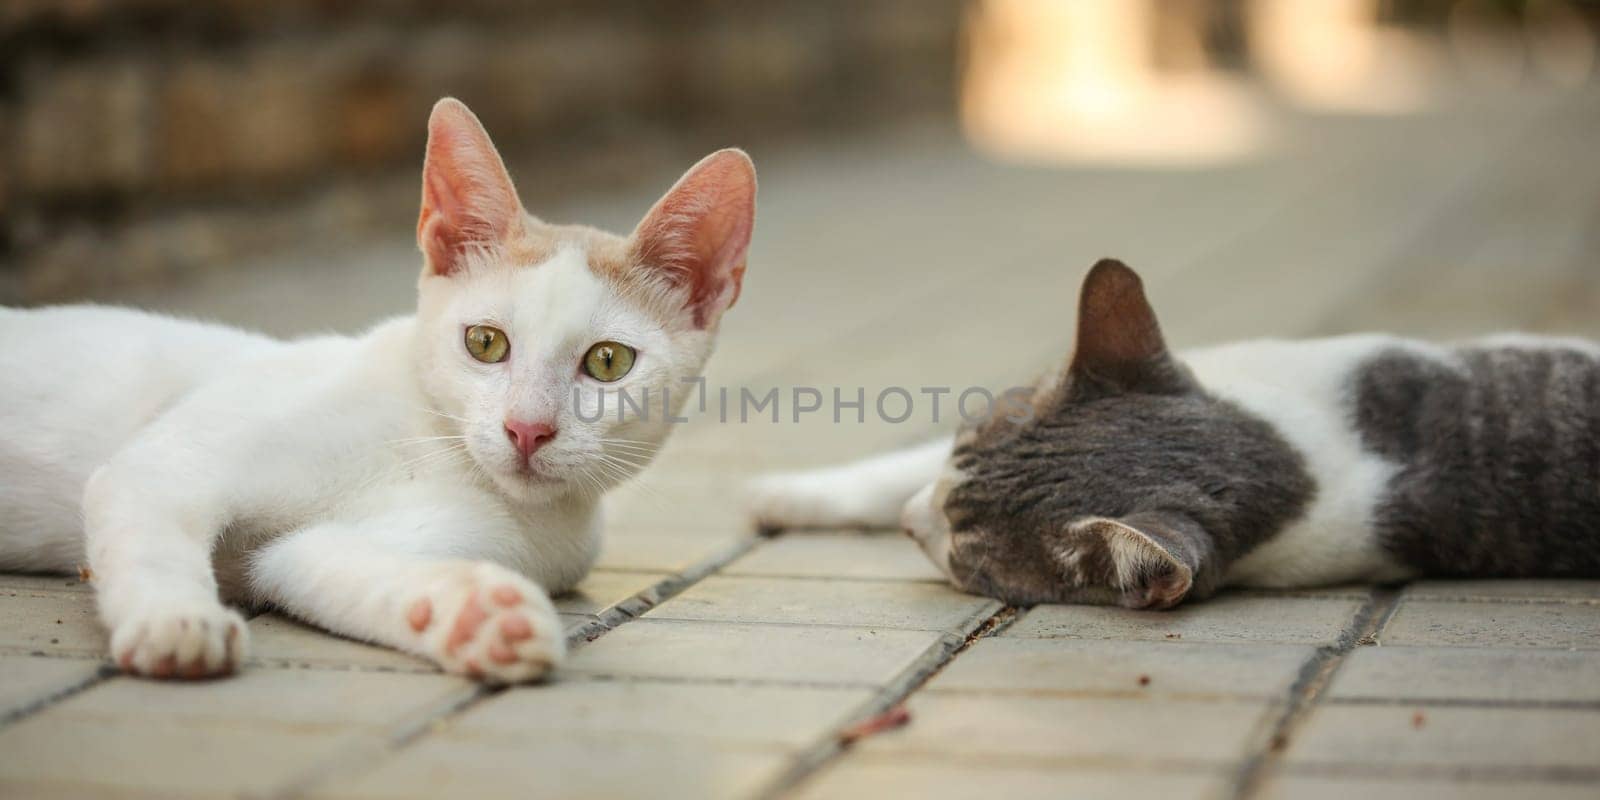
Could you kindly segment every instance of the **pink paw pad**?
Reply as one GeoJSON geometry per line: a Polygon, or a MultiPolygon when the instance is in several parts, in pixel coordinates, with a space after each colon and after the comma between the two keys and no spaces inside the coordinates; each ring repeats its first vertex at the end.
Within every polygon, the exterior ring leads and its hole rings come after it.
{"type": "Polygon", "coordinates": [[[413,603],[407,613],[407,620],[412,630],[419,633],[425,630],[431,622],[432,614],[432,602],[427,598],[421,598],[413,603]]]}
{"type": "Polygon", "coordinates": [[[504,641],[495,641],[490,644],[487,651],[490,659],[495,662],[501,664],[508,664],[513,663],[516,659],[516,654],[504,641]]]}
{"type": "Polygon", "coordinates": [[[534,632],[530,623],[524,618],[520,616],[508,616],[500,622],[500,631],[505,641],[514,642],[533,638],[534,632]]]}
{"type": "Polygon", "coordinates": [[[468,599],[457,616],[446,644],[446,651],[452,654],[462,645],[467,643],[474,639],[478,629],[488,618],[488,613],[479,601],[476,595],[472,595],[468,599]]]}

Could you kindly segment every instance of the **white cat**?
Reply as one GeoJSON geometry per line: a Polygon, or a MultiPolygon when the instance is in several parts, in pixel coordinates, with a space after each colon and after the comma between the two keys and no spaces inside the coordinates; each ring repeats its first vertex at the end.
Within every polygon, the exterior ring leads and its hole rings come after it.
{"type": "Polygon", "coordinates": [[[546,594],[572,588],[590,569],[599,547],[599,496],[646,465],[670,430],[665,413],[616,415],[616,390],[660,400],[670,387],[674,414],[711,352],[720,316],[738,297],[753,224],[756,180],[750,159],[741,150],[718,151],[691,168],[626,239],[585,227],[547,224],[525,213],[492,142],[466,106],[447,98],[431,114],[417,239],[424,255],[417,315],[383,322],[361,336],[280,341],[219,326],[112,308],[72,307],[0,311],[0,570],[71,571],[87,560],[116,662],[129,672],[156,677],[199,677],[229,673],[247,656],[247,627],[222,600],[269,604],[332,631],[428,657],[447,670],[500,682],[536,679],[564,656],[563,629],[546,594]],[[611,396],[599,420],[601,389],[611,396]]]}

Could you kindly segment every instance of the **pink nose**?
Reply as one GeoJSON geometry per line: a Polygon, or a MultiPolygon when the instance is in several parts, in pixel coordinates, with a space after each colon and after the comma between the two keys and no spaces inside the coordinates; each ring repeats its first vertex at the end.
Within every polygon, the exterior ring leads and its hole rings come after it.
{"type": "Polygon", "coordinates": [[[546,444],[555,438],[557,431],[552,425],[541,423],[529,423],[508,419],[505,423],[505,429],[508,437],[525,460],[546,444]]]}

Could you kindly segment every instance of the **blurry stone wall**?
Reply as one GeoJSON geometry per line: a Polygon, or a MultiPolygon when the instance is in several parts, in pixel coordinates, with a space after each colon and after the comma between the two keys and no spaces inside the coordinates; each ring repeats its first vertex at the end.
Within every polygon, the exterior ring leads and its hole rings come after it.
{"type": "Polygon", "coordinates": [[[621,179],[640,168],[658,169],[668,153],[858,126],[909,114],[951,112],[961,0],[679,0],[615,2],[588,0],[5,0],[0,3],[0,302],[38,302],[114,292],[121,285],[220,268],[287,243],[330,241],[407,229],[414,213],[426,111],[443,94],[459,96],[478,112],[519,175],[540,175],[531,195],[621,179]]]}

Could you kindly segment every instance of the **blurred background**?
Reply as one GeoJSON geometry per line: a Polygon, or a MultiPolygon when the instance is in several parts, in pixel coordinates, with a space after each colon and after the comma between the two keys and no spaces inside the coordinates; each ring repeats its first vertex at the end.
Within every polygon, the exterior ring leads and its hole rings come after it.
{"type": "MultiPolygon", "coordinates": [[[[1224,242],[1240,247],[1230,269],[1298,280],[1340,258],[1396,281],[1408,312],[1434,298],[1440,313],[1413,326],[1427,332],[1519,323],[1495,310],[1559,301],[1566,319],[1588,320],[1595,265],[1598,3],[1575,0],[784,0],[570,1],[277,0],[6,0],[0,7],[0,301],[15,305],[102,298],[203,313],[285,334],[322,326],[349,330],[408,307],[416,258],[411,243],[427,108],[441,95],[458,95],[477,111],[506,156],[529,210],[546,218],[627,229],[680,171],[713,147],[746,146],[762,168],[762,208],[746,299],[775,293],[767,322],[852,319],[870,308],[892,316],[898,290],[976,271],[1032,275],[1068,302],[1079,273],[1095,256],[1115,254],[1213,286],[1224,242]],[[1440,325],[1465,305],[1490,311],[1440,325]],[[1550,297],[1527,298],[1528,285],[1550,286],[1550,297]]],[[[1272,331],[1269,319],[1229,327],[1220,313],[1192,330],[1200,339],[1272,331]]],[[[1337,326],[1406,323],[1408,315],[1344,313],[1337,326]]],[[[954,293],[935,312],[972,313],[967,295],[954,293]]]]}

